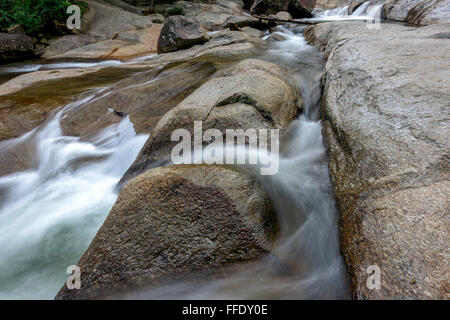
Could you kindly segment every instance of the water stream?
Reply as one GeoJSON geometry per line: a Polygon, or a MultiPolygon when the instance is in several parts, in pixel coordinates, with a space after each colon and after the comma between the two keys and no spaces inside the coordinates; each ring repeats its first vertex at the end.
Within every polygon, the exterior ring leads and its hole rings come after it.
{"type": "MultiPolygon", "coordinates": [[[[114,187],[135,158],[147,139],[147,135],[136,135],[128,116],[117,124],[105,128],[89,141],[82,141],[76,137],[64,136],[60,127],[60,120],[67,108],[76,108],[92,99],[93,95],[61,108],[41,126],[16,139],[1,142],[0,146],[20,145],[32,150],[34,165],[25,171],[0,177],[0,275],[0,299],[52,299],[65,280],[67,266],[75,264],[89,244],[117,197],[114,187]]],[[[277,42],[260,57],[288,67],[304,99],[304,111],[298,120],[294,120],[281,142],[281,152],[278,175],[270,176],[257,176],[272,197],[280,223],[281,234],[273,253],[252,265],[251,269],[234,273],[226,278],[204,283],[180,282],[162,287],[144,290],[127,297],[160,299],[167,298],[300,299],[349,298],[347,274],[340,254],[336,211],[329,174],[325,149],[322,140],[319,103],[320,99],[320,83],[324,63],[320,53],[306,43],[301,34],[296,34],[288,28],[280,27],[278,31],[286,40],[277,42]]],[[[249,173],[253,174],[256,168],[248,167],[249,173]]],[[[37,66],[29,65],[30,70],[37,66]]]]}

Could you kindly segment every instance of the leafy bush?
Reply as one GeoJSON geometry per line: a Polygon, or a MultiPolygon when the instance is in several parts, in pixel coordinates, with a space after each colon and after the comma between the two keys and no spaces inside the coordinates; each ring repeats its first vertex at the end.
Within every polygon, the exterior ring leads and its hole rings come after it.
{"type": "Polygon", "coordinates": [[[176,15],[184,15],[184,11],[183,8],[179,7],[172,7],[168,9],[167,8],[166,14],[167,16],[176,15]]]}
{"type": "Polygon", "coordinates": [[[69,15],[66,13],[67,7],[73,4],[79,5],[82,13],[87,10],[87,5],[79,1],[61,0],[0,0],[0,29],[6,29],[13,25],[20,24],[25,28],[27,34],[34,34],[43,31],[48,31],[49,26],[54,25],[55,21],[61,24],[65,24],[66,20],[69,15]]]}

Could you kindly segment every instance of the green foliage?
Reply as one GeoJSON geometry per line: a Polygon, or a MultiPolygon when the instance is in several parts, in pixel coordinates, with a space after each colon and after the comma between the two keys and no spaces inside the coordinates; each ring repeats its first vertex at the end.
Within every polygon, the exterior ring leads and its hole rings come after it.
{"type": "Polygon", "coordinates": [[[20,24],[25,28],[27,34],[34,34],[45,30],[50,25],[54,24],[55,21],[64,25],[69,14],[66,13],[67,7],[73,4],[79,5],[82,13],[87,10],[87,5],[79,1],[63,0],[0,0],[0,29],[6,29],[13,25],[20,24]]]}
{"type": "Polygon", "coordinates": [[[183,8],[179,7],[172,7],[167,9],[166,14],[167,16],[176,15],[184,15],[184,11],[183,8]]]}

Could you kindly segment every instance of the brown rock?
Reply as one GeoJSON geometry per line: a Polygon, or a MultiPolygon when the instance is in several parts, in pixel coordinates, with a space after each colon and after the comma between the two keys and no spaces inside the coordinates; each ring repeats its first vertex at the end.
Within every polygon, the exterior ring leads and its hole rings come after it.
{"type": "Polygon", "coordinates": [[[183,9],[186,17],[192,18],[201,23],[204,28],[208,30],[220,30],[227,19],[231,16],[242,15],[242,4],[238,1],[216,0],[211,3],[203,3],[187,1],[177,1],[174,5],[183,9]]]}
{"type": "Polygon", "coordinates": [[[202,166],[174,166],[152,169],[130,181],[123,189],[110,213],[91,244],[78,263],[82,274],[82,288],[78,290],[69,290],[64,285],[55,299],[77,299],[96,298],[110,294],[120,294],[122,290],[130,291],[141,286],[156,286],[181,277],[185,279],[189,274],[201,272],[215,273],[226,267],[253,260],[262,256],[269,252],[277,232],[276,218],[269,199],[259,185],[251,177],[234,169],[222,166],[202,166]]]}
{"type": "Polygon", "coordinates": [[[6,30],[10,34],[24,34],[26,33],[25,30],[23,26],[19,24],[15,24],[17,25],[12,26],[6,30]]]}
{"type": "Polygon", "coordinates": [[[450,22],[450,0],[435,0],[433,1],[423,1],[409,10],[406,19],[408,23],[416,25],[428,25],[434,23],[446,22],[450,22]]]}

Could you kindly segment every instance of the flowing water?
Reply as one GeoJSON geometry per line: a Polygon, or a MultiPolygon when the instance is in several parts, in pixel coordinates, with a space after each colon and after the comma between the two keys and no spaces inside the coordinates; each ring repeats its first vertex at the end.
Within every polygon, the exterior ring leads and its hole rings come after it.
{"type": "Polygon", "coordinates": [[[82,142],[78,137],[63,136],[59,122],[64,110],[76,107],[92,98],[92,96],[75,103],[70,104],[41,126],[19,138],[2,142],[0,147],[26,146],[32,149],[34,166],[28,170],[0,177],[0,299],[52,299],[67,277],[66,268],[70,265],[75,265],[99,228],[116,199],[115,186],[121,177],[131,164],[147,139],[148,135],[136,135],[132,124],[128,118],[99,132],[90,142],[82,142]]]}
{"type": "MultiPolygon", "coordinates": [[[[124,295],[128,298],[149,299],[313,299],[345,299],[350,297],[347,274],[339,249],[339,238],[337,226],[337,215],[329,173],[326,153],[322,139],[322,126],[320,120],[320,84],[324,61],[317,49],[308,45],[301,34],[296,34],[284,27],[278,27],[278,31],[286,40],[278,42],[260,58],[286,66],[297,83],[304,99],[304,111],[299,119],[293,121],[280,143],[279,172],[272,176],[260,176],[258,167],[246,166],[241,167],[261,181],[273,200],[280,225],[280,237],[272,253],[256,263],[250,265],[248,270],[238,271],[223,279],[203,282],[198,280],[181,282],[124,295]]],[[[259,152],[246,150],[241,152],[259,152]]]]}
{"type": "MultiPolygon", "coordinates": [[[[67,108],[76,108],[94,97],[89,96],[62,109],[41,126],[18,138],[0,143],[0,147],[25,146],[32,151],[34,164],[28,170],[0,177],[0,299],[25,298],[52,299],[65,280],[67,266],[75,264],[89,244],[117,197],[114,187],[135,158],[147,139],[147,135],[136,135],[132,124],[127,117],[117,124],[105,128],[89,141],[82,141],[76,137],[64,136],[60,127],[60,120],[67,108]]],[[[292,299],[349,298],[347,274],[340,254],[336,211],[329,174],[325,149],[322,140],[319,103],[321,75],[324,63],[320,53],[315,48],[308,45],[301,34],[296,34],[287,28],[280,27],[278,32],[287,40],[277,42],[260,57],[288,67],[304,98],[304,113],[294,121],[282,139],[280,147],[279,172],[273,176],[255,176],[265,187],[273,199],[280,224],[281,234],[273,253],[250,266],[248,270],[236,272],[228,277],[204,283],[180,282],[162,287],[143,290],[125,297],[158,299],[167,298],[249,298],[292,299]]],[[[254,167],[245,167],[251,175],[256,172],[254,167]]]]}
{"type": "Polygon", "coordinates": [[[371,5],[371,1],[367,1],[358,6],[350,15],[349,11],[349,5],[341,6],[333,9],[317,12],[313,18],[300,19],[297,21],[312,22],[342,21],[366,21],[372,23],[375,21],[380,21],[383,4],[371,5]]]}

